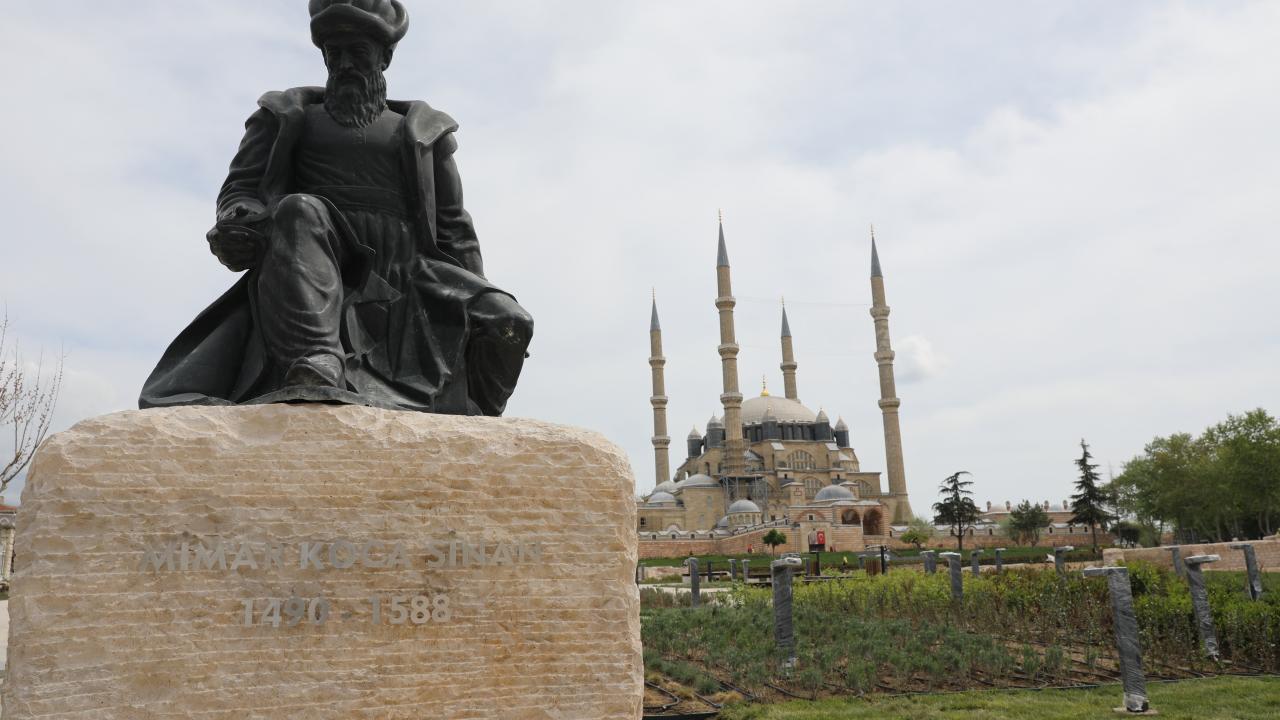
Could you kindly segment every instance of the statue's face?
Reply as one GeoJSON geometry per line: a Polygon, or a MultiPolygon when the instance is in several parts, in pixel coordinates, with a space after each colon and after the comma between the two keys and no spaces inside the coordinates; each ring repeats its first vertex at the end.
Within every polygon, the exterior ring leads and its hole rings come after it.
{"type": "Polygon", "coordinates": [[[322,43],[322,50],[330,75],[326,86],[325,107],[336,121],[348,127],[363,128],[378,118],[385,108],[386,84],[384,73],[391,56],[390,50],[368,36],[357,34],[333,34],[322,43]]]}
{"type": "Polygon", "coordinates": [[[381,44],[366,36],[357,34],[336,34],[325,40],[322,49],[325,61],[331,75],[340,78],[355,76],[367,78],[386,69],[387,65],[384,49],[381,44]]]}

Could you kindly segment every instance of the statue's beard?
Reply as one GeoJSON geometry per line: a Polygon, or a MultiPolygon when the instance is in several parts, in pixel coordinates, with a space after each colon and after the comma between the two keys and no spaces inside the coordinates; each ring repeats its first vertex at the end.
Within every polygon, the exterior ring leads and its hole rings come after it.
{"type": "Polygon", "coordinates": [[[376,120],[386,110],[386,81],[384,73],[379,69],[367,75],[352,71],[330,73],[326,88],[324,106],[331,117],[344,127],[359,128],[366,127],[376,120]]]}

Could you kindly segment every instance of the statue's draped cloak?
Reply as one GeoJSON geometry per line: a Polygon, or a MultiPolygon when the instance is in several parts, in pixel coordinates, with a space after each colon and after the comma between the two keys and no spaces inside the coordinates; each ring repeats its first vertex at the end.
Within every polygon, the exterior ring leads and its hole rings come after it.
{"type": "MultiPolygon", "coordinates": [[[[421,102],[387,102],[390,109],[404,116],[404,193],[408,199],[417,253],[394,273],[394,286],[376,271],[375,250],[360,237],[369,231],[367,219],[360,218],[356,229],[336,206],[325,200],[348,250],[342,270],[345,293],[341,338],[346,354],[347,386],[345,390],[293,390],[282,387],[284,370],[267,353],[255,319],[256,275],[252,269],[195,319],[170,345],[144,386],[139,402],[142,408],[197,404],[235,404],[295,399],[344,401],[414,410],[466,414],[479,412],[467,396],[465,364],[469,303],[484,292],[502,292],[484,279],[478,243],[470,218],[462,206],[460,182],[452,159],[457,125],[448,115],[421,102]]],[[[302,135],[307,106],[323,102],[323,88],[298,88],[264,95],[246,125],[246,132],[218,199],[219,218],[226,217],[236,205],[250,200],[272,209],[283,198],[298,191],[293,176],[295,151],[302,135]]]]}

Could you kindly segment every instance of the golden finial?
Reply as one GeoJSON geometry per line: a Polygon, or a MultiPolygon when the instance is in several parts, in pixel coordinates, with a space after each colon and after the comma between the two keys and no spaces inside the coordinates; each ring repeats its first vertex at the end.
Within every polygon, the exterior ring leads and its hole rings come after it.
{"type": "Polygon", "coordinates": [[[718,209],[718,220],[720,224],[723,224],[723,211],[722,209],[718,209]]]}
{"type": "Polygon", "coordinates": [[[871,238],[874,242],[875,238],[874,230],[874,226],[873,222],[870,226],[870,232],[871,238]]]}
{"type": "Polygon", "coordinates": [[[651,288],[651,296],[653,301],[656,302],[656,286],[655,286],[651,288]]]}
{"type": "Polygon", "coordinates": [[[767,397],[771,395],[767,387],[767,376],[762,376],[762,390],[761,397],[767,397]]]}
{"type": "Polygon", "coordinates": [[[785,309],[785,295],[781,296],[781,306],[785,309]]]}

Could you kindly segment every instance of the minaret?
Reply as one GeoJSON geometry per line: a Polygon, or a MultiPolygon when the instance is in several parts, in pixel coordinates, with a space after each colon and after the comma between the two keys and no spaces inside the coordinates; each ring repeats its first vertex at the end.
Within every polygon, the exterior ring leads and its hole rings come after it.
{"type": "Polygon", "coordinates": [[[870,313],[874,320],[876,339],[876,351],[874,355],[878,365],[881,396],[879,406],[882,410],[889,493],[893,499],[893,523],[907,523],[912,517],[907,494],[899,418],[900,401],[897,397],[893,366],[895,354],[891,347],[888,320],[890,309],[886,303],[884,281],[872,227],[872,250],[871,271],[872,305],[870,313]]]}
{"type": "Polygon", "coordinates": [[[732,294],[730,269],[721,215],[719,223],[719,238],[717,268],[717,279],[718,295],[714,303],[719,311],[721,340],[718,350],[722,360],[723,392],[720,398],[724,409],[725,440],[723,458],[723,474],[729,476],[740,476],[745,470],[744,452],[745,448],[742,431],[741,414],[742,397],[738,384],[737,357],[739,350],[736,340],[733,311],[737,301],[732,294]]]}
{"type": "Polygon", "coordinates": [[[656,292],[653,299],[650,331],[651,353],[649,360],[652,373],[652,389],[651,404],[653,409],[654,433],[652,439],[655,455],[655,467],[656,485],[671,480],[669,456],[670,437],[668,436],[666,410],[668,399],[665,393],[664,367],[666,361],[663,355],[661,330],[656,303],[656,292]]]}
{"type": "Polygon", "coordinates": [[[782,309],[782,325],[781,332],[782,362],[779,368],[783,371],[785,398],[798,401],[798,396],[796,380],[796,372],[798,365],[795,359],[792,338],[792,334],[790,329],[784,299],[782,309]]]}

